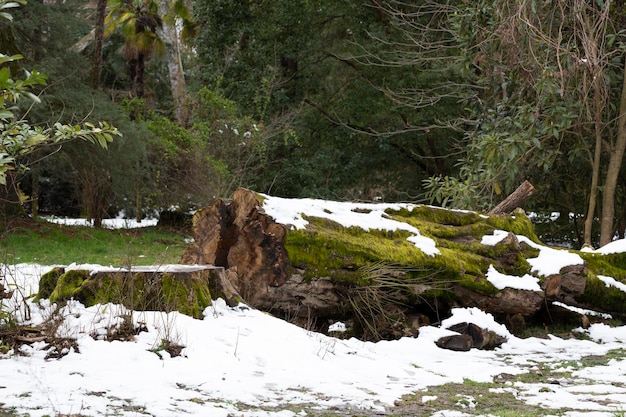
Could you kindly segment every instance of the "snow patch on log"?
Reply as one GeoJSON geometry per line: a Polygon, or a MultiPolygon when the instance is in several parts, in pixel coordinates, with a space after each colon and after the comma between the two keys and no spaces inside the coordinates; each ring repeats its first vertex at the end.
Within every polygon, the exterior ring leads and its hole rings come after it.
{"type": "Polygon", "coordinates": [[[506,327],[506,326],[497,322],[492,314],[483,311],[477,308],[453,308],[451,311],[451,316],[441,322],[441,328],[447,329],[459,323],[471,323],[493,332],[508,339],[514,338],[510,331],[506,327]]]}
{"type": "MultiPolygon", "coordinates": [[[[534,242],[526,236],[516,235],[517,239],[540,251],[539,257],[526,259],[532,268],[532,272],[540,275],[547,276],[559,273],[561,269],[567,266],[584,264],[584,260],[580,255],[561,249],[554,249],[534,242]]],[[[501,230],[495,230],[492,235],[486,235],[481,238],[481,243],[485,245],[494,246],[508,236],[509,232],[501,230]]]]}
{"type": "Polygon", "coordinates": [[[330,201],[313,199],[289,199],[260,194],[263,198],[263,210],[278,223],[285,225],[290,225],[296,229],[305,229],[308,224],[306,217],[312,217],[325,218],[340,224],[345,227],[358,227],[366,231],[373,230],[383,230],[388,231],[403,230],[413,234],[407,239],[426,254],[433,256],[440,254],[433,239],[421,235],[418,229],[408,224],[390,219],[385,210],[398,210],[405,209],[411,211],[416,205],[412,204],[358,203],[330,201]]]}
{"type": "Polygon", "coordinates": [[[599,312],[594,310],[586,309],[568,305],[562,302],[554,301],[552,305],[563,308],[567,310],[581,315],[592,316],[600,317],[608,320],[613,318],[611,314],[599,312]]]}
{"type": "Polygon", "coordinates": [[[539,285],[539,279],[528,274],[521,276],[516,276],[508,275],[498,272],[493,265],[490,265],[486,274],[487,280],[493,284],[497,289],[501,290],[505,288],[510,288],[522,290],[541,291],[541,287],[539,285]]]}
{"type": "Polygon", "coordinates": [[[605,284],[607,288],[612,287],[614,287],[618,289],[623,292],[626,292],[626,284],[624,284],[611,277],[602,275],[598,275],[597,277],[605,284]]]}

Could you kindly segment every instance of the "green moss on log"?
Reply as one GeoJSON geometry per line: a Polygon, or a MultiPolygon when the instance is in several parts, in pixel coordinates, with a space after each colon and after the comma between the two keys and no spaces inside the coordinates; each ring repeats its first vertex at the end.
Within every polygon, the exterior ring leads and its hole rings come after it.
{"type": "Polygon", "coordinates": [[[40,279],[39,284],[39,288],[36,300],[49,298],[56,286],[59,278],[65,271],[65,268],[61,267],[55,267],[43,275],[40,279]]]}
{"type": "Polygon", "coordinates": [[[381,260],[391,263],[414,265],[421,264],[426,255],[405,239],[411,235],[405,231],[384,231],[374,230],[366,231],[357,227],[346,228],[328,219],[316,218],[308,218],[309,226],[304,230],[293,230],[287,234],[285,246],[292,266],[301,267],[306,270],[305,277],[329,277],[338,282],[360,284],[362,279],[358,271],[362,267],[381,260]]]}
{"type": "Polygon", "coordinates": [[[615,287],[607,287],[605,283],[598,278],[595,274],[589,272],[584,294],[577,300],[583,303],[602,309],[604,311],[615,313],[626,314],[626,293],[615,287]]]}
{"type": "Polygon", "coordinates": [[[164,301],[166,310],[175,310],[193,317],[200,317],[204,309],[211,304],[211,295],[209,291],[208,285],[198,285],[187,280],[178,278],[171,275],[164,275],[161,279],[164,301]]]}
{"type": "Polygon", "coordinates": [[[328,219],[311,217],[305,218],[309,223],[305,229],[291,230],[286,235],[286,246],[291,266],[304,271],[305,279],[328,277],[334,281],[360,286],[369,284],[360,271],[364,267],[381,262],[398,265],[424,272],[426,277],[436,273],[439,284],[435,292],[441,296],[441,289],[453,284],[458,285],[487,294],[497,294],[497,289],[484,277],[489,265],[494,263],[498,270],[504,273],[521,276],[531,270],[526,258],[534,256],[539,252],[524,244],[520,248],[510,244],[490,246],[479,243],[482,237],[499,229],[525,235],[533,240],[537,240],[532,224],[525,215],[507,216],[486,216],[471,212],[453,211],[427,206],[417,206],[410,211],[405,209],[386,211],[390,218],[416,227],[424,237],[433,238],[441,254],[433,256],[427,254],[406,239],[413,234],[404,230],[366,230],[356,227],[345,227],[328,219]],[[499,262],[503,257],[507,262],[499,262]]]}
{"type": "Polygon", "coordinates": [[[49,298],[52,303],[73,298],[78,298],[76,296],[85,280],[89,279],[90,275],[90,272],[85,270],[70,270],[63,273],[58,279],[56,285],[49,298]]]}
{"type": "Polygon", "coordinates": [[[467,239],[472,238],[478,240],[484,236],[492,233],[496,230],[505,230],[518,235],[523,235],[535,242],[540,243],[535,233],[533,223],[521,212],[514,215],[490,216],[473,212],[458,211],[429,206],[417,206],[410,210],[406,209],[396,210],[387,210],[386,212],[390,217],[399,221],[405,222],[418,228],[423,235],[438,239],[455,241],[461,238],[467,239]]]}
{"type": "Polygon", "coordinates": [[[586,252],[579,252],[580,256],[585,260],[588,266],[588,276],[584,293],[577,301],[604,311],[621,314],[626,314],[626,293],[615,287],[609,287],[597,277],[600,275],[608,276],[613,278],[617,281],[626,284],[626,254],[622,253],[604,255],[594,254],[586,252]]]}
{"type": "Polygon", "coordinates": [[[175,275],[168,273],[144,272],[101,272],[91,273],[85,270],[71,270],[63,273],[59,276],[53,289],[47,297],[48,288],[52,283],[54,275],[43,276],[45,290],[39,292],[39,298],[48,298],[53,302],[62,302],[72,298],[77,300],[87,306],[109,303],[120,303],[133,310],[176,311],[198,318],[202,318],[202,313],[206,307],[211,305],[211,294],[206,274],[212,274],[217,272],[204,270],[175,275]]]}
{"type": "Polygon", "coordinates": [[[600,255],[582,252],[581,255],[587,262],[593,271],[600,275],[607,275],[618,279],[626,279],[626,253],[619,253],[603,255],[600,255]]]}

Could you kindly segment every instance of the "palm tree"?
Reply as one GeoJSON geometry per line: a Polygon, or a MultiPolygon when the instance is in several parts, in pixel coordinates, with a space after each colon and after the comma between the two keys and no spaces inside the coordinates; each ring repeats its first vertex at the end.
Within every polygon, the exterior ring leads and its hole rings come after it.
{"type": "Polygon", "coordinates": [[[110,11],[106,19],[106,27],[105,34],[109,35],[119,29],[124,39],[124,56],[128,63],[129,74],[133,84],[133,97],[144,98],[145,62],[152,54],[163,55],[165,51],[165,44],[157,32],[163,27],[163,21],[159,13],[158,4],[152,0],[109,0],[110,11]]]}

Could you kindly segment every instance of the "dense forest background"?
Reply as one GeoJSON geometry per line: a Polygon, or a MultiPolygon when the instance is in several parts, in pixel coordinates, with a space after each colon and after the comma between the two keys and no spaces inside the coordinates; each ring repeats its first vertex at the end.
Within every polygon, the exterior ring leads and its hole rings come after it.
{"type": "Polygon", "coordinates": [[[607,243],[626,229],[626,181],[622,162],[626,147],[625,6],[622,0],[478,1],[314,0],[32,0],[20,5],[5,0],[0,28],[0,49],[4,54],[0,82],[4,92],[0,162],[7,174],[2,197],[5,215],[15,215],[16,205],[34,214],[83,215],[98,221],[121,211],[137,218],[171,209],[184,211],[208,205],[215,197],[227,197],[239,186],[284,197],[309,197],[342,200],[431,203],[461,209],[487,210],[528,179],[538,190],[525,209],[538,213],[537,221],[560,214],[541,234],[546,242],[577,247],[607,243]],[[51,140],[53,126],[95,126],[97,136],[102,121],[118,130],[91,140],[51,140]],[[29,142],[14,129],[15,122],[46,133],[33,145],[18,148],[14,144],[29,142]],[[34,69],[48,78],[16,87],[16,81],[32,79],[34,69]],[[19,87],[37,97],[14,93],[19,87]]]}

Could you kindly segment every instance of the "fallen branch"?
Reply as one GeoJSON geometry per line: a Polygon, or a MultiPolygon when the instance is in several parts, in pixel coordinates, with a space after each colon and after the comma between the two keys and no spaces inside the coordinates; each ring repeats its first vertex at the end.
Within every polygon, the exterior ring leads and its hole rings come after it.
{"type": "Polygon", "coordinates": [[[507,197],[488,213],[489,215],[507,214],[513,212],[517,207],[522,207],[529,198],[534,193],[535,189],[531,183],[526,180],[512,193],[507,197]]]}
{"type": "Polygon", "coordinates": [[[27,344],[45,341],[46,338],[44,336],[38,337],[28,337],[16,335],[14,339],[19,342],[27,343],[27,344]]]}

